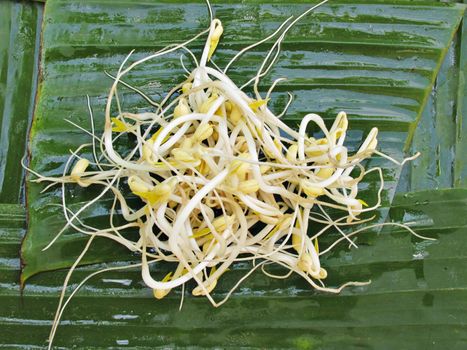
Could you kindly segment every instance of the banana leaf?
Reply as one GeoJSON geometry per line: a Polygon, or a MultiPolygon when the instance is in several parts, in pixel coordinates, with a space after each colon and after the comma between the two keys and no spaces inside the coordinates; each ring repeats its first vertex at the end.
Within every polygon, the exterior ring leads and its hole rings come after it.
{"type": "MultiPolygon", "coordinates": [[[[466,208],[464,137],[459,120],[464,115],[465,79],[465,36],[458,29],[465,9],[462,5],[415,1],[339,1],[323,6],[302,21],[289,33],[274,71],[262,81],[261,90],[266,91],[275,78],[288,77],[273,95],[271,107],[278,111],[285,105],[288,90],[296,97],[284,120],[295,126],[306,112],[318,112],[329,121],[342,109],[350,115],[351,145],[355,148],[373,125],[380,129],[380,148],[396,159],[418,149],[425,154],[404,171],[378,158],[371,159],[369,166],[382,166],[386,183],[383,207],[378,213],[377,221],[410,222],[419,233],[439,239],[434,242],[422,241],[396,229],[368,232],[358,237],[358,250],[340,247],[323,261],[329,272],[327,283],[333,287],[349,280],[372,281],[368,286],[349,289],[337,296],[313,292],[297,277],[274,281],[257,272],[223,307],[214,310],[206,300],[187,297],[179,313],[180,289],[160,301],[155,301],[136,270],[102,275],[91,280],[76,297],[65,314],[56,342],[58,347],[101,348],[171,348],[175,347],[216,348],[389,348],[465,347],[466,298],[465,251],[463,240],[467,224],[461,210],[466,208]],[[439,187],[460,187],[452,190],[426,190],[439,187]],[[395,193],[425,189],[404,195],[395,193]]],[[[70,150],[91,139],[64,119],[90,128],[85,95],[89,95],[98,130],[102,128],[103,108],[111,81],[104,72],[114,73],[127,54],[134,49],[133,61],[172,43],[186,40],[208,25],[206,6],[201,2],[157,1],[46,1],[43,23],[40,80],[29,143],[30,167],[44,174],[59,175],[70,150]]],[[[43,272],[70,266],[83,247],[86,238],[69,230],[50,250],[41,251],[63,225],[59,189],[40,194],[44,186],[27,183],[28,231],[21,248],[23,297],[19,299],[19,263],[17,252],[24,229],[24,210],[19,206],[4,205],[5,219],[0,218],[0,249],[2,253],[0,287],[2,342],[6,348],[42,348],[49,330],[65,271],[43,272]]],[[[228,1],[213,3],[217,17],[223,21],[225,33],[213,60],[222,68],[239,49],[269,34],[288,16],[301,13],[311,5],[305,1],[251,1],[239,3],[228,1]]],[[[152,61],[129,76],[128,81],[157,100],[184,78],[178,53],[159,61],[152,61]]],[[[76,272],[71,288],[92,271],[138,259],[110,242],[100,241],[84,260],[85,265],[76,272]]],[[[264,44],[241,60],[230,75],[239,85],[255,72],[269,46],[264,44]]],[[[220,298],[250,266],[240,264],[226,275],[213,297],[220,298]]],[[[149,108],[137,94],[123,88],[119,91],[122,105],[137,112],[149,108]]],[[[85,215],[91,223],[105,223],[109,201],[105,199],[85,215]]],[[[95,193],[72,187],[65,193],[74,209],[95,193]]],[[[377,186],[370,177],[362,190],[367,201],[375,200],[377,186]]],[[[199,53],[204,42],[196,41],[192,51],[199,53]]],[[[169,266],[157,267],[165,273],[169,266]]]]}
{"type": "MultiPolygon", "coordinates": [[[[444,58],[449,49],[462,17],[463,7],[459,5],[390,3],[370,2],[361,3],[343,2],[324,5],[295,26],[289,33],[280,59],[271,74],[262,81],[262,89],[266,91],[276,78],[287,77],[287,83],[278,86],[271,104],[278,112],[284,107],[288,90],[294,94],[296,100],[284,119],[293,126],[308,112],[318,112],[331,121],[340,110],[347,110],[352,131],[350,147],[358,145],[372,126],[380,128],[380,147],[392,157],[402,159],[404,146],[409,145],[444,58]]],[[[90,124],[86,95],[90,96],[97,129],[102,128],[104,104],[111,81],[104,72],[115,73],[127,54],[135,48],[134,59],[141,58],[171,43],[185,41],[208,25],[207,9],[204,3],[194,2],[182,5],[178,2],[133,2],[130,7],[126,1],[51,1],[46,3],[41,71],[43,75],[30,140],[31,166],[35,171],[50,175],[60,175],[69,152],[91,138],[66,120],[82,126],[90,124]]],[[[37,272],[71,266],[87,238],[72,231],[68,232],[49,249],[42,251],[64,225],[59,190],[40,193],[43,187],[31,184],[28,188],[29,228],[22,249],[23,263],[22,282],[37,272]]],[[[225,32],[214,63],[222,67],[241,48],[268,35],[288,17],[302,13],[310,4],[299,2],[282,5],[278,3],[251,2],[247,4],[223,3],[215,4],[216,16],[224,22],[225,32]]],[[[160,60],[154,60],[130,73],[126,80],[156,100],[184,79],[184,70],[179,62],[181,51],[160,60]]],[[[240,61],[231,72],[232,80],[241,84],[255,74],[268,47],[264,45],[240,61]]],[[[87,264],[132,258],[124,250],[100,240],[82,261],[87,264]]],[[[383,166],[386,185],[382,204],[387,208],[399,182],[400,168],[375,157],[368,166],[383,166]]],[[[148,104],[143,98],[129,89],[122,89],[120,101],[129,110],[148,110],[148,104]]],[[[80,207],[94,192],[72,187],[66,190],[71,209],[80,207]]],[[[84,217],[91,222],[104,222],[111,201],[105,199],[94,208],[86,212],[84,217]]],[[[374,201],[377,188],[375,178],[369,177],[363,193],[365,200],[374,201]]],[[[196,55],[203,46],[203,41],[196,41],[193,49],[196,55]]],[[[384,221],[387,210],[382,209],[378,214],[380,220],[384,221]]]]}
{"type": "MultiPolygon", "coordinates": [[[[160,301],[154,299],[151,292],[143,285],[138,271],[106,273],[91,279],[75,297],[66,311],[55,342],[57,348],[123,348],[142,349],[165,348],[226,348],[355,349],[392,349],[396,348],[419,349],[464,349],[467,345],[467,284],[465,236],[467,232],[467,220],[465,215],[459,215],[459,208],[467,207],[467,189],[450,189],[415,192],[397,196],[390,213],[390,220],[409,222],[418,233],[438,239],[434,241],[420,240],[403,231],[368,232],[357,239],[359,249],[351,250],[341,247],[325,260],[332,284],[349,280],[372,281],[368,286],[344,290],[340,295],[316,293],[299,277],[292,277],[286,280],[272,280],[260,273],[255,274],[220,308],[213,308],[209,302],[203,299],[186,296],[182,310],[178,311],[182,291],[176,291],[160,301]]],[[[65,276],[63,271],[43,273],[29,278],[21,301],[17,295],[16,271],[12,270],[0,277],[3,288],[0,299],[2,307],[2,342],[13,348],[28,348],[32,345],[42,346],[49,331],[61,284],[65,276]]],[[[224,277],[214,294],[214,298],[223,298],[229,287],[247,270],[248,266],[237,266],[224,277]]],[[[86,266],[77,271],[71,287],[99,268],[113,266],[118,263],[95,266],[86,266]]]]}
{"type": "Polygon", "coordinates": [[[24,179],[20,162],[25,153],[27,134],[33,109],[36,90],[38,70],[37,60],[39,55],[39,48],[42,7],[37,4],[23,4],[10,1],[1,1],[0,6],[0,122],[1,126],[0,143],[0,203],[11,203],[20,204],[24,195],[21,185],[24,179]]]}

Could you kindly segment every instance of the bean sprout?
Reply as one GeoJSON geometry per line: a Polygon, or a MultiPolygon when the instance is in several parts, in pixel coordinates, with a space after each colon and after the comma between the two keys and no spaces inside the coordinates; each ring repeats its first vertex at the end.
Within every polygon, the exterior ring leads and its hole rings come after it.
{"type": "Polygon", "coordinates": [[[157,299],[164,298],[173,289],[194,280],[193,296],[206,296],[215,307],[223,304],[242,281],[258,268],[272,278],[284,278],[293,273],[300,275],[316,290],[338,294],[344,287],[365,285],[370,282],[348,282],[337,289],[323,285],[328,274],[319,257],[344,240],[355,246],[350,237],[366,228],[347,234],[340,228],[364,223],[372,219],[361,219],[360,214],[379,208],[384,184],[381,168],[364,169],[363,163],[375,153],[401,165],[395,160],[376,150],[378,129],[372,128],[359,149],[351,155],[345,143],[348,127],[346,112],[339,112],[329,129],[320,115],[310,113],[302,118],[297,132],[280,119],[292,102],[292,95],[283,112],[276,116],[268,105],[271,91],[280,80],[275,81],[264,98],[257,89],[258,83],[275,61],[286,33],[304,14],[289,23],[293,17],[288,18],[276,31],[264,39],[240,51],[223,70],[208,65],[223,33],[222,21],[212,18],[209,28],[184,43],[169,46],[152,55],[125,66],[131,58],[129,54],[115,75],[105,73],[114,80],[106,104],[104,132],[101,137],[96,136],[89,97],[88,106],[91,116],[91,132],[75,125],[92,136],[92,143],[80,146],[68,160],[62,177],[43,176],[31,170],[37,177],[36,181],[62,185],[62,205],[67,224],[44,249],[48,249],[70,227],[90,237],[88,243],[67,276],[49,340],[50,348],[64,308],[77,290],[63,303],[66,287],[71,274],[96,236],[106,237],[141,255],[141,262],[132,266],[141,268],[143,280],[157,299]],[[185,80],[172,89],[164,99],[156,102],[122,79],[135,67],[180,49],[189,53],[196,65],[185,80]],[[243,53],[275,37],[278,37],[258,72],[249,82],[254,82],[255,98],[251,97],[225,74],[243,53]],[[110,228],[98,229],[84,224],[80,217],[83,211],[108,194],[113,195],[114,200],[110,215],[110,228]],[[235,262],[252,261],[253,267],[220,302],[210,296],[221,278],[235,262]],[[94,198],[74,213],[68,208],[64,194],[66,183],[84,187],[97,185],[103,188],[94,198]],[[125,112],[118,100],[117,88],[119,84],[141,95],[155,111],[136,114],[125,112]],[[377,201],[371,208],[359,197],[359,183],[369,172],[377,172],[381,178],[377,201]],[[156,261],[175,263],[174,270],[162,278],[155,278],[149,266],[156,261]],[[332,228],[342,236],[320,253],[318,239],[332,228]],[[187,46],[194,40],[207,33],[207,40],[199,62],[187,46]],[[115,148],[116,140],[128,136],[135,139],[135,146],[123,155],[115,148]],[[289,271],[283,276],[267,272],[264,267],[276,263],[289,271]],[[121,188],[125,188],[142,203],[134,208],[129,205],[121,188]],[[310,220],[325,226],[311,237],[308,229],[310,220]],[[120,232],[130,227],[137,229],[139,234],[131,240],[120,232]],[[115,226],[113,220],[118,208],[127,225],[115,226]],[[311,124],[321,132],[322,138],[315,138],[307,133],[311,124]],[[91,148],[93,161],[77,155],[85,148],[91,148]],[[333,219],[326,209],[342,212],[341,218],[333,219]],[[115,99],[118,107],[117,114],[111,111],[115,99]]]}

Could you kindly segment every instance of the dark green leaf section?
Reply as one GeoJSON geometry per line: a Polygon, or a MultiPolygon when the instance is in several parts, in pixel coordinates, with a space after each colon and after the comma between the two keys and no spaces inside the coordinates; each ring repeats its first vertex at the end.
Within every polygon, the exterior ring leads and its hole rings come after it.
{"type": "Polygon", "coordinates": [[[39,4],[17,2],[8,0],[0,2],[0,137],[0,203],[20,203],[24,171],[19,162],[25,154],[27,132],[32,115],[36,90],[38,70],[39,44],[42,10],[39,4]]]}
{"type": "Polygon", "coordinates": [[[434,188],[461,187],[467,187],[466,178],[467,174],[465,166],[467,160],[465,151],[467,148],[465,126],[466,111],[465,106],[466,97],[465,74],[467,66],[465,23],[464,21],[463,29],[459,30],[448,51],[428,100],[415,134],[412,146],[413,151],[421,151],[421,156],[411,164],[411,175],[410,186],[411,190],[418,190],[434,188]]]}
{"type": "MultiPolygon", "coordinates": [[[[120,348],[143,349],[187,347],[202,348],[224,348],[357,349],[388,349],[399,348],[418,349],[464,349],[467,345],[467,274],[465,267],[467,260],[467,217],[459,214],[459,208],[467,207],[467,189],[455,189],[410,193],[396,198],[390,213],[390,220],[409,223],[419,233],[438,239],[424,242],[397,228],[362,234],[356,241],[360,248],[349,250],[345,243],[324,259],[329,275],[328,285],[335,286],[349,280],[372,280],[371,284],[365,287],[345,289],[339,296],[313,292],[298,276],[284,280],[273,280],[257,272],[220,308],[215,309],[205,300],[186,295],[182,310],[178,311],[181,293],[178,288],[162,301],[154,301],[149,290],[141,284],[138,271],[105,273],[90,280],[72,301],[64,315],[56,340],[57,348],[120,348]]],[[[10,268],[0,273],[0,324],[2,331],[2,343],[8,348],[31,348],[45,344],[64,275],[64,271],[50,272],[32,277],[26,285],[22,299],[18,299],[17,268],[10,268]]],[[[216,299],[222,298],[230,286],[249,269],[249,265],[238,265],[228,273],[214,295],[216,299]]],[[[109,265],[81,267],[72,279],[72,287],[90,273],[109,265]]],[[[155,266],[155,274],[165,273],[167,265],[155,266]]]]}
{"type": "Polygon", "coordinates": [[[467,154],[465,150],[467,150],[467,134],[466,130],[467,126],[467,49],[467,15],[464,14],[464,18],[463,22],[460,49],[459,85],[457,103],[457,118],[456,141],[456,152],[454,169],[455,173],[454,180],[456,186],[463,187],[467,187],[467,154]]]}
{"type": "Polygon", "coordinates": [[[9,225],[15,228],[19,224],[23,224],[25,220],[25,210],[22,206],[15,204],[0,204],[0,224],[5,225],[9,225]]]}
{"type": "Polygon", "coordinates": [[[11,272],[15,270],[15,275],[11,282],[16,282],[19,277],[18,271],[20,267],[20,261],[19,257],[20,245],[21,240],[25,232],[25,227],[26,215],[25,210],[22,206],[14,204],[0,204],[0,274],[7,274],[7,276],[11,276],[11,272]]]}
{"type": "MultiPolygon", "coordinates": [[[[380,148],[395,158],[403,158],[402,149],[410,137],[421,114],[439,68],[462,17],[463,6],[417,2],[358,2],[344,1],[323,6],[298,24],[289,33],[280,58],[270,75],[263,80],[261,88],[264,92],[277,77],[288,77],[287,82],[279,85],[270,104],[278,112],[284,107],[288,90],[293,93],[295,100],[285,119],[294,126],[307,112],[318,112],[330,121],[340,109],[349,112],[352,131],[349,136],[351,146],[358,145],[372,125],[380,128],[380,148]]],[[[47,1],[43,39],[42,66],[43,80],[31,135],[31,167],[42,173],[56,175],[61,174],[68,152],[91,139],[68,123],[65,118],[89,129],[86,93],[90,96],[98,131],[102,126],[104,105],[110,82],[103,71],[115,72],[130,50],[136,49],[130,61],[146,56],[165,45],[186,40],[207,26],[207,12],[204,2],[154,1],[47,1]]],[[[41,186],[31,184],[28,189],[30,226],[22,249],[25,265],[23,280],[38,272],[70,265],[84,244],[85,238],[68,231],[48,252],[41,251],[63,225],[61,209],[52,205],[60,202],[60,193],[58,189],[40,195],[41,186]]],[[[213,4],[217,15],[224,23],[225,33],[214,59],[221,68],[242,47],[271,33],[287,16],[301,14],[311,4],[303,2],[271,2],[255,1],[240,3],[228,1],[213,4]]],[[[182,81],[184,72],[179,62],[180,51],[163,59],[146,62],[125,79],[158,100],[174,85],[182,81]]],[[[233,80],[240,84],[254,74],[270,45],[262,45],[253,52],[245,55],[229,73],[233,80]]],[[[383,166],[385,175],[384,206],[389,206],[398,183],[400,168],[374,158],[369,165],[383,166]]],[[[86,263],[130,259],[109,242],[101,242],[97,249],[87,255],[86,263]]],[[[134,111],[148,110],[147,104],[138,96],[123,87],[120,91],[120,99],[125,108],[134,111]]],[[[66,197],[77,206],[98,192],[72,188],[66,190],[66,197]]],[[[106,201],[84,214],[95,224],[105,225],[106,201]]],[[[373,178],[363,184],[363,198],[373,201],[377,187],[373,178]]],[[[198,41],[193,46],[194,53],[198,55],[204,42],[198,41]]],[[[189,67],[194,64],[185,57],[184,63],[189,67]]],[[[379,220],[384,221],[386,214],[382,212],[379,220]]]]}

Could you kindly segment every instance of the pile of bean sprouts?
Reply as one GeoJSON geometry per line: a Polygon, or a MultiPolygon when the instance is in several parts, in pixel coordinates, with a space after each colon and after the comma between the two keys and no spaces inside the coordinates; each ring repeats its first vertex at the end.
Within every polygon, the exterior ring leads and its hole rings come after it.
{"type": "MultiPolygon", "coordinates": [[[[219,19],[211,19],[210,27],[184,43],[169,46],[124,68],[131,54],[125,59],[113,80],[105,111],[105,125],[102,137],[77,126],[91,135],[92,143],[83,145],[73,152],[66,164],[62,177],[47,177],[35,172],[37,182],[51,182],[50,186],[61,184],[63,191],[63,209],[67,224],[46,248],[52,245],[67,228],[90,235],[88,244],[71,268],[64,284],[65,288],[72,272],[88,249],[94,237],[100,236],[114,240],[132,252],[140,252],[141,262],[123,268],[140,266],[143,280],[157,299],[163,298],[173,289],[193,280],[196,284],[191,293],[196,296],[206,296],[215,307],[224,303],[239,284],[259,267],[271,277],[284,277],[270,274],[263,267],[268,264],[277,264],[302,277],[316,290],[335,293],[350,285],[362,285],[369,282],[348,282],[337,288],[325,287],[327,272],[321,265],[319,258],[343,240],[355,245],[350,237],[373,225],[345,234],[341,227],[364,223],[359,216],[380,206],[384,183],[381,168],[364,169],[363,162],[375,153],[403,165],[376,150],[378,129],[372,128],[356,152],[350,155],[345,143],[348,125],[346,112],[339,112],[329,129],[320,116],[312,113],[304,116],[297,132],[281,120],[291,102],[277,115],[267,107],[272,91],[280,79],[276,80],[263,97],[258,90],[259,80],[267,74],[278,57],[285,34],[300,19],[321,3],[296,18],[290,17],[271,35],[239,52],[223,70],[210,61],[224,30],[219,19]],[[139,90],[122,81],[123,77],[137,66],[180,49],[190,53],[197,66],[158,103],[139,90]],[[272,38],[276,39],[255,76],[240,88],[228,77],[227,71],[242,54],[272,38]],[[113,194],[114,201],[110,216],[110,228],[98,229],[83,223],[79,215],[107,194],[113,194]],[[235,263],[240,261],[253,261],[253,266],[221,301],[215,301],[211,295],[222,275],[235,263]],[[76,212],[70,211],[65,202],[65,185],[70,183],[84,187],[99,185],[104,188],[99,194],[76,212]],[[120,83],[139,93],[151,104],[154,111],[136,114],[123,111],[118,99],[117,88],[120,83]],[[359,182],[371,171],[379,174],[380,184],[376,204],[369,206],[359,198],[359,182]],[[160,261],[174,263],[174,270],[161,279],[154,278],[150,265],[160,261]],[[319,250],[318,238],[332,228],[343,235],[324,250],[319,250]],[[117,139],[130,136],[136,140],[136,146],[123,156],[115,149],[117,139]],[[186,45],[207,34],[207,40],[199,62],[186,45]],[[140,206],[131,208],[121,190],[122,186],[140,200],[140,206]],[[116,226],[112,221],[118,208],[126,224],[116,226]],[[322,230],[309,235],[310,222],[322,224],[322,230]],[[92,148],[93,161],[79,155],[84,148],[92,148]],[[307,134],[311,123],[323,137],[315,138],[307,134]],[[328,208],[343,213],[339,219],[332,219],[328,213],[328,208]],[[131,239],[121,233],[124,229],[132,229],[136,232],[131,239]],[[253,97],[244,92],[245,87],[253,85],[253,97]],[[111,112],[114,102],[118,108],[118,113],[111,112]]],[[[50,338],[52,340],[64,309],[74,294],[94,273],[84,280],[64,303],[64,287],[50,338]]]]}

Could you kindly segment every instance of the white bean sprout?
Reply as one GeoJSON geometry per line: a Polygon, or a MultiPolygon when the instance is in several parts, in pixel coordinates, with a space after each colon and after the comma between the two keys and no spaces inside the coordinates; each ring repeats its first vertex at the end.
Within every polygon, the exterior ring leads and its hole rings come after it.
{"type": "Polygon", "coordinates": [[[364,161],[376,153],[397,162],[376,150],[378,129],[371,129],[357,152],[350,153],[345,142],[348,129],[348,119],[345,112],[339,112],[329,129],[319,115],[313,113],[303,116],[298,131],[285,124],[280,118],[286,110],[277,116],[268,106],[269,97],[276,81],[263,99],[258,89],[258,83],[275,61],[286,33],[298,19],[325,1],[290,22],[290,17],[272,34],[258,43],[278,37],[256,75],[251,80],[254,84],[255,98],[251,97],[225,74],[242,54],[256,46],[251,45],[239,52],[223,70],[208,65],[224,31],[220,19],[212,19],[210,27],[186,42],[169,46],[152,55],[125,66],[131,55],[127,57],[115,75],[108,74],[114,81],[109,92],[105,113],[105,124],[102,138],[95,135],[93,121],[91,131],[92,143],[83,145],[70,156],[62,177],[49,177],[33,172],[37,177],[36,181],[62,185],[64,215],[67,223],[45,249],[49,248],[68,227],[90,236],[87,246],[70,270],[66,279],[49,340],[50,347],[64,308],[76,291],[63,303],[66,286],[73,270],[79,263],[95,236],[106,237],[140,254],[142,278],[157,299],[164,298],[173,289],[192,281],[197,284],[191,293],[196,296],[206,296],[214,306],[222,305],[243,280],[259,267],[270,277],[283,278],[295,273],[301,276],[316,290],[338,294],[345,286],[360,286],[369,282],[349,282],[337,288],[328,287],[323,283],[328,274],[319,257],[343,240],[355,246],[350,237],[366,228],[347,234],[341,228],[369,221],[360,217],[361,213],[373,211],[381,205],[381,194],[384,184],[381,168],[364,169],[364,161]],[[122,79],[137,66],[180,49],[195,57],[186,46],[204,34],[208,37],[199,62],[184,81],[172,89],[162,101],[156,102],[122,79]],[[109,229],[97,229],[83,223],[79,215],[109,193],[114,196],[109,229]],[[253,267],[221,301],[215,301],[211,294],[222,277],[235,262],[252,261],[253,267]],[[75,213],[67,207],[64,192],[65,184],[76,184],[82,187],[101,185],[103,190],[75,213]],[[137,114],[124,111],[118,100],[119,83],[141,95],[155,111],[137,114]],[[369,172],[377,172],[381,180],[376,203],[369,207],[359,196],[359,183],[369,172]],[[158,260],[175,264],[173,271],[162,278],[156,278],[150,266],[158,260]],[[332,228],[342,235],[329,247],[320,253],[318,239],[332,228]],[[115,147],[117,140],[128,136],[135,139],[135,146],[123,155],[115,147]],[[284,267],[288,272],[284,277],[265,272],[264,266],[273,263],[284,267]],[[122,188],[126,188],[141,204],[135,208],[130,206],[122,188]],[[127,223],[116,227],[112,221],[118,209],[127,223]],[[310,236],[309,221],[324,225],[320,231],[310,236]],[[120,232],[128,227],[138,231],[132,240],[120,232]],[[93,159],[82,158],[78,154],[85,148],[91,148],[93,159]],[[324,136],[317,138],[309,135],[310,124],[324,136]],[[332,219],[327,209],[342,212],[341,218],[332,219]],[[118,113],[111,111],[116,101],[118,113]]]}

